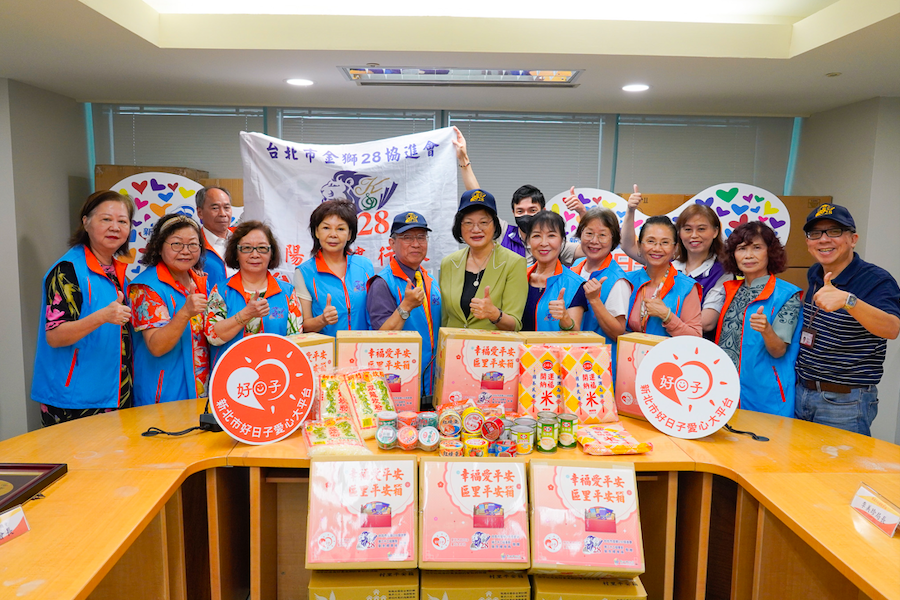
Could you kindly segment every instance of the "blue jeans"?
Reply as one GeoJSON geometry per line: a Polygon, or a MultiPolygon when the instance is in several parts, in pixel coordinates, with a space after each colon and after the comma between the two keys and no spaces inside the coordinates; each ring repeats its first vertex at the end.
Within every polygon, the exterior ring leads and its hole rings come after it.
{"type": "Polygon", "coordinates": [[[811,390],[798,383],[795,392],[795,414],[796,418],[834,427],[848,431],[870,436],[870,427],[877,413],[878,402],[876,385],[871,385],[854,389],[848,393],[841,393],[811,390]]]}

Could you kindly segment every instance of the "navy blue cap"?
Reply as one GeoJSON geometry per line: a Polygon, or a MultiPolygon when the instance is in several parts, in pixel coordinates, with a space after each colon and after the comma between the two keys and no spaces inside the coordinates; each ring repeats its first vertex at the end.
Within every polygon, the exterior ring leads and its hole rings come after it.
{"type": "Polygon", "coordinates": [[[495,215],[497,214],[496,202],[492,194],[481,189],[467,190],[461,197],[458,209],[458,213],[473,206],[486,210],[495,215]]]}
{"type": "Polygon", "coordinates": [[[427,231],[432,231],[428,226],[426,219],[420,213],[412,211],[407,211],[399,214],[394,217],[390,234],[392,236],[398,233],[402,233],[411,229],[421,228],[427,231]]]}
{"type": "Polygon", "coordinates": [[[848,209],[842,206],[828,203],[819,206],[810,213],[807,218],[803,230],[807,233],[817,221],[828,219],[836,222],[843,226],[854,230],[856,229],[855,222],[848,209]]]}

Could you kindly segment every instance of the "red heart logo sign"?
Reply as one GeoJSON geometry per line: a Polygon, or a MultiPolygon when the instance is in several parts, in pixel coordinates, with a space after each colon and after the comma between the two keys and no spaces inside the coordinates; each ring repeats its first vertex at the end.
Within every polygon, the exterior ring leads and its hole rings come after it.
{"type": "Polygon", "coordinates": [[[681,402],[678,397],[676,387],[676,382],[682,378],[682,369],[677,365],[673,363],[660,363],[654,370],[652,376],[652,381],[654,385],[661,393],[680,406],[681,402]]]}

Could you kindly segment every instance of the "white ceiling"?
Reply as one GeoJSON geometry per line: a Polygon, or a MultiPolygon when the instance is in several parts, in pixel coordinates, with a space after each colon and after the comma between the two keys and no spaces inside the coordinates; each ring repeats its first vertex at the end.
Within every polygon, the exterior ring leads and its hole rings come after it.
{"type": "MultiPolygon", "coordinates": [[[[84,101],[100,102],[370,108],[490,110],[540,112],[803,116],[877,96],[900,96],[900,0],[797,0],[727,3],[762,10],[722,16],[718,22],[638,20],[630,12],[627,20],[442,17],[166,14],[139,0],[0,0],[0,75],[84,101]],[[367,64],[505,69],[585,69],[574,89],[521,89],[422,87],[410,88],[360,87],[346,79],[336,67],[367,64]],[[634,95],[621,91],[621,85],[641,81],[652,86],[649,92],[634,95]],[[315,80],[313,87],[295,88],[283,83],[290,76],[315,80]],[[824,77],[828,72],[842,72],[841,77],[824,77]]],[[[631,3],[645,10],[650,0],[631,3]]]]}

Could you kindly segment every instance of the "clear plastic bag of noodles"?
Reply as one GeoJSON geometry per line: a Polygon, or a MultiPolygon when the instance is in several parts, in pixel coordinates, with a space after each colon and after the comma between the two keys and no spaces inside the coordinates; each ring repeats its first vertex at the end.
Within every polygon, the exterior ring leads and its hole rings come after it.
{"type": "Polygon", "coordinates": [[[331,419],[342,416],[352,416],[352,413],[348,397],[341,394],[341,390],[342,376],[337,374],[324,374],[319,376],[318,419],[331,419]]]}
{"type": "Polygon", "coordinates": [[[383,371],[375,369],[365,369],[345,373],[341,375],[342,379],[341,395],[346,397],[354,414],[361,433],[364,439],[374,438],[377,427],[377,413],[384,411],[394,411],[394,406],[383,371]]]}
{"type": "Polygon", "coordinates": [[[630,454],[642,454],[653,450],[653,445],[649,442],[640,442],[627,432],[621,422],[587,425],[579,426],[577,430],[577,440],[585,454],[601,456],[606,456],[630,454]]]}
{"type": "Polygon", "coordinates": [[[308,422],[304,423],[304,437],[310,457],[337,456],[372,455],[372,453],[366,446],[358,430],[349,416],[341,416],[334,418],[308,422]]]}

